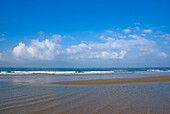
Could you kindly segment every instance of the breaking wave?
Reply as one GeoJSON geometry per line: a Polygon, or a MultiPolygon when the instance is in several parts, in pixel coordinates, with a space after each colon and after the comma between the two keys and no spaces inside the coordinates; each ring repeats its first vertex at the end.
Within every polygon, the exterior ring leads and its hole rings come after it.
{"type": "Polygon", "coordinates": [[[65,75],[70,74],[108,74],[115,73],[115,71],[1,71],[0,74],[45,74],[60,75],[64,75],[67,74],[65,75]]]}
{"type": "MultiPolygon", "coordinates": [[[[51,75],[49,74],[54,75],[66,75],[81,74],[106,74],[121,73],[127,73],[142,72],[140,71],[136,71],[120,70],[117,70],[113,71],[0,71],[0,74],[47,74],[51,75]]],[[[145,71],[150,72],[170,72],[170,70],[165,70],[153,69],[149,69],[145,71]]]]}

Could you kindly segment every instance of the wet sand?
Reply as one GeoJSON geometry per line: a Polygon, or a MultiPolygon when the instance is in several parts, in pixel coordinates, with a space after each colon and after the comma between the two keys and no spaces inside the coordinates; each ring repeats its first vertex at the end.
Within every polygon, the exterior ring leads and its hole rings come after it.
{"type": "Polygon", "coordinates": [[[170,76],[154,76],[156,77],[151,77],[135,78],[129,78],[113,79],[105,79],[89,80],[73,81],[56,82],[52,83],[54,84],[69,85],[105,85],[120,84],[130,84],[143,83],[147,83],[162,82],[169,82],[170,80],[170,76]]]}
{"type": "Polygon", "coordinates": [[[129,84],[106,85],[90,86],[59,85],[55,84],[51,85],[39,85],[41,86],[35,85],[12,85],[2,84],[0,91],[0,113],[3,114],[170,114],[170,108],[169,110],[170,102],[170,82],[166,82],[162,83],[151,83],[129,84]]]}
{"type": "MultiPolygon", "coordinates": [[[[75,85],[76,82],[80,82],[82,81],[73,81],[74,85],[61,85],[57,83],[53,84],[49,83],[37,83],[39,84],[33,83],[0,83],[0,114],[170,114],[170,80],[170,76],[162,76],[142,78],[134,78],[108,79],[88,80],[88,85],[83,85],[79,86],[80,84],[75,85]],[[94,83],[92,87],[89,83],[89,81],[94,83]],[[152,82],[158,82],[156,83],[150,83],[152,82]],[[93,82],[97,82],[97,84],[93,82]]],[[[33,76],[36,77],[37,75],[33,76]]]]}

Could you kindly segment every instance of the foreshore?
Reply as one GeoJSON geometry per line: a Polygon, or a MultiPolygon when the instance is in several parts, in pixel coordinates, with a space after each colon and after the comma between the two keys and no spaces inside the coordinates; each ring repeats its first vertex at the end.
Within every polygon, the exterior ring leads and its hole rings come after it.
{"type": "Polygon", "coordinates": [[[154,76],[152,77],[135,78],[127,78],[111,79],[103,79],[89,80],[73,81],[56,82],[52,83],[54,84],[67,85],[105,85],[120,84],[130,84],[143,83],[147,83],[162,82],[169,82],[170,80],[170,76],[154,76]]]}
{"type": "Polygon", "coordinates": [[[97,77],[92,75],[93,76],[84,76],[80,77],[76,76],[75,77],[61,76],[62,77],[56,76],[40,74],[24,75],[19,76],[9,75],[0,76],[1,80],[0,87],[0,113],[7,114],[17,113],[18,114],[49,114],[47,113],[54,114],[58,113],[67,114],[86,114],[90,113],[99,114],[118,114],[116,113],[122,114],[126,113],[131,114],[145,114],[149,113],[164,114],[170,114],[169,106],[170,106],[169,98],[170,94],[169,87],[170,89],[170,75],[168,74],[161,75],[157,73],[158,76],[140,74],[142,75],[136,75],[132,79],[132,76],[128,75],[116,75],[120,77],[120,78],[119,79],[112,75],[110,77],[107,75],[103,75],[97,77]],[[75,81],[75,79],[80,79],[83,81],[75,81]],[[153,82],[163,82],[161,83],[151,83],[153,82]],[[126,76],[126,78],[121,77],[121,76],[126,76]],[[142,83],[140,84],[134,84],[136,83],[142,83]],[[92,86],[96,84],[98,86],[92,86]],[[101,79],[104,77],[106,79],[101,79]],[[10,80],[5,80],[8,78],[10,80]],[[50,84],[54,82],[54,84],[50,84]],[[12,82],[9,81],[12,80],[12,82]]]}

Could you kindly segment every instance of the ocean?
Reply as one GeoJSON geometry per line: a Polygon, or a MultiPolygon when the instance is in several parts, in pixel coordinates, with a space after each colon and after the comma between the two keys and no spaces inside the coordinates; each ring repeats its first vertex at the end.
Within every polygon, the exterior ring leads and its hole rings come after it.
{"type": "Polygon", "coordinates": [[[134,78],[152,76],[169,76],[170,74],[170,67],[164,67],[166,68],[160,67],[161,68],[156,67],[158,68],[0,68],[0,83],[19,83],[44,84],[56,82],[65,81],[73,81],[82,80],[101,79],[122,78],[134,78]]]}
{"type": "Polygon", "coordinates": [[[120,73],[129,73],[133,72],[131,73],[138,72],[170,72],[170,67],[164,67],[142,68],[15,68],[1,67],[0,70],[0,74],[11,74],[9,73],[18,74],[57,74],[55,75],[60,74],[58,75],[65,74],[99,74],[120,73]]]}

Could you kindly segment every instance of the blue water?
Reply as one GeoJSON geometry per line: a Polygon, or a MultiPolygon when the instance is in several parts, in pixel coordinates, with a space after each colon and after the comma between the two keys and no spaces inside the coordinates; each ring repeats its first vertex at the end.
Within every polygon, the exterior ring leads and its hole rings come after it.
{"type": "Polygon", "coordinates": [[[53,82],[70,81],[82,80],[101,79],[121,78],[136,78],[141,77],[160,76],[170,76],[170,67],[144,68],[2,68],[1,66],[0,71],[0,83],[12,83],[19,84],[23,83],[30,84],[49,84],[53,82]]]}
{"type": "Polygon", "coordinates": [[[118,71],[116,72],[123,71],[131,71],[129,72],[138,71],[144,71],[153,70],[157,71],[155,70],[159,71],[157,70],[164,71],[169,71],[170,69],[170,67],[157,67],[141,68],[21,68],[9,67],[11,68],[5,67],[0,67],[0,71],[118,71]]]}

